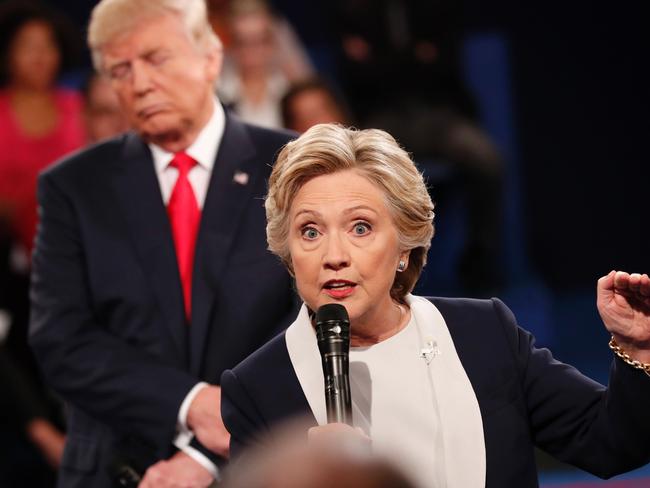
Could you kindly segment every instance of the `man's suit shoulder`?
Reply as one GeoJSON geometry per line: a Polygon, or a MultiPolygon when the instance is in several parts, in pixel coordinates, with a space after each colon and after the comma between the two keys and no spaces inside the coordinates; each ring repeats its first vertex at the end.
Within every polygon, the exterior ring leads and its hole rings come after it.
{"type": "Polygon", "coordinates": [[[69,154],[58,160],[48,167],[41,173],[41,177],[48,178],[53,178],[57,180],[79,177],[83,178],[90,176],[96,179],[101,178],[101,174],[106,170],[111,161],[115,161],[120,158],[126,141],[129,136],[127,133],[98,143],[96,143],[69,154]]]}
{"type": "Polygon", "coordinates": [[[299,134],[293,131],[286,129],[276,129],[268,128],[244,122],[241,122],[246,128],[254,139],[261,142],[268,142],[270,145],[275,144],[283,145],[299,136],[299,134]]]}
{"type": "Polygon", "coordinates": [[[236,119],[243,125],[250,136],[252,140],[254,140],[258,147],[265,148],[275,151],[275,157],[284,146],[284,145],[298,137],[299,134],[289,130],[283,129],[275,129],[267,128],[239,121],[239,119],[236,119]]]}

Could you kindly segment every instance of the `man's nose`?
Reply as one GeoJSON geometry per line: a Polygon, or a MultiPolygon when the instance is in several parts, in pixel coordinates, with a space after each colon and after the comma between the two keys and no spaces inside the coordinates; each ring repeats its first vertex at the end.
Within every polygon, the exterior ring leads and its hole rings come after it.
{"type": "Polygon", "coordinates": [[[132,65],[132,84],[134,92],[139,95],[145,94],[153,88],[152,79],[151,67],[146,63],[141,60],[135,60],[132,65]]]}
{"type": "Polygon", "coordinates": [[[349,244],[341,233],[335,232],[327,235],[325,250],[323,258],[324,266],[329,269],[339,270],[350,265],[350,261],[349,244]]]}

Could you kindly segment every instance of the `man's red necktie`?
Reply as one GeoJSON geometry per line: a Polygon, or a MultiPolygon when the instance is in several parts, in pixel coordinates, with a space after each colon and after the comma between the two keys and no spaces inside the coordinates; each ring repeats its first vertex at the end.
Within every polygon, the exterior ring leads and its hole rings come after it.
{"type": "Polygon", "coordinates": [[[191,318],[192,274],[196,240],[200,219],[200,212],[194,192],[188,178],[189,171],[195,166],[196,161],[183,152],[178,152],[169,165],[178,169],[178,176],[168,204],[167,209],[170,220],[183,292],[186,318],[189,324],[191,318]]]}

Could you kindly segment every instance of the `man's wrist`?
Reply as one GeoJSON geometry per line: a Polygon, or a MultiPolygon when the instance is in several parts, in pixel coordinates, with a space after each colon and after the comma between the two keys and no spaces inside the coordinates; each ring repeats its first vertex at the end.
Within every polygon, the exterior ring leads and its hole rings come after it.
{"type": "Polygon", "coordinates": [[[201,390],[206,387],[211,386],[205,382],[199,382],[190,390],[184,399],[180,407],[177,420],[177,425],[179,434],[185,432],[191,432],[191,429],[188,424],[188,415],[191,405],[193,401],[201,390]]]}
{"type": "Polygon", "coordinates": [[[190,445],[188,444],[178,449],[181,451],[208,471],[215,480],[220,481],[221,477],[220,476],[219,468],[206,456],[202,453],[190,445]]]}

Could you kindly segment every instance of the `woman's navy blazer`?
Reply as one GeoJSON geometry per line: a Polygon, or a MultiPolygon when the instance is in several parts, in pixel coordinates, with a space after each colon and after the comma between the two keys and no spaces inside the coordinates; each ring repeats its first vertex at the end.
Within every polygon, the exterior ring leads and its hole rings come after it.
{"type": "MultiPolygon", "coordinates": [[[[555,360],[547,349],[537,349],[531,334],[518,326],[512,312],[498,299],[486,300],[430,298],[445,319],[459,356],[477,396],[482,418],[486,448],[486,488],[525,488],[538,486],[534,452],[536,446],[565,462],[605,478],[636,468],[650,461],[650,377],[615,358],[612,363],[608,389],[584,376],[574,368],[555,360]]],[[[237,456],[246,445],[258,442],[271,427],[294,416],[307,415],[316,424],[290,361],[283,332],[232,370],[225,371],[222,376],[222,416],[231,436],[231,456],[237,456]]]]}

